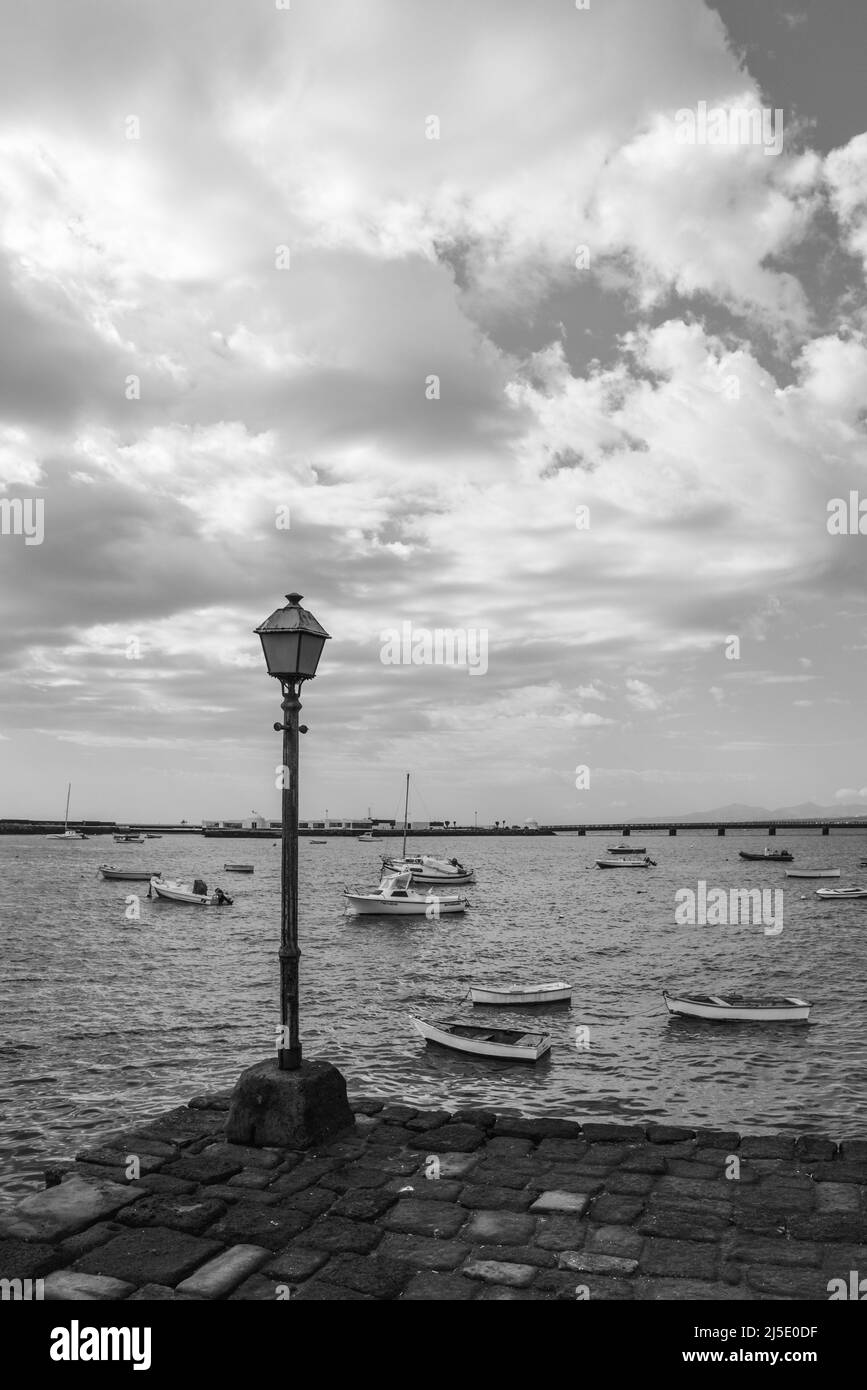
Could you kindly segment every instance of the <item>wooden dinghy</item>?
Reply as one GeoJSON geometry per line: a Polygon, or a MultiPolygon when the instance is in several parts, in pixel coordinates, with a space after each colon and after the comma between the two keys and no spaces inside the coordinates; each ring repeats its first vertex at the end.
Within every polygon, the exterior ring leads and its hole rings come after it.
{"type": "Polygon", "coordinates": [[[613,860],[596,860],[596,867],[602,869],[630,869],[656,867],[656,861],[652,860],[649,856],[645,856],[641,859],[635,859],[625,858],[613,860]]]}
{"type": "Polygon", "coordinates": [[[526,1005],[546,1004],[560,1002],[571,1002],[572,992],[572,985],[562,981],[534,984],[520,986],[484,987],[474,986],[469,990],[473,1005],[526,1005]]]}
{"type": "Polygon", "coordinates": [[[119,868],[107,865],[100,865],[99,872],[105,880],[134,881],[149,881],[153,878],[160,878],[159,871],[130,868],[119,868]]]}
{"type": "Polygon", "coordinates": [[[194,892],[190,885],[181,885],[174,881],[165,881],[155,878],[150,879],[150,891],[154,897],[176,903],[187,905],[212,906],[232,905],[233,900],[220,889],[215,889],[204,894],[194,892]]]}
{"type": "Polygon", "coordinates": [[[224,865],[224,872],[230,872],[248,874],[254,873],[254,865],[248,864],[234,864],[228,863],[224,865]]]}
{"type": "Polygon", "coordinates": [[[854,887],[835,889],[822,889],[816,890],[816,896],[825,899],[829,899],[850,900],[862,898],[867,898],[867,887],[854,886],[854,887]]]}
{"type": "Polygon", "coordinates": [[[811,1004],[798,997],[775,996],[761,997],[750,997],[734,994],[723,996],[682,994],[672,995],[663,990],[663,997],[670,1014],[719,1021],[754,1021],[771,1022],[808,1020],[811,1004]]]}
{"type": "Polygon", "coordinates": [[[739,857],[744,860],[758,862],[792,862],[794,857],[788,850],[783,850],[779,851],[766,851],[762,853],[739,851],[739,857]]]}
{"type": "Polygon", "coordinates": [[[839,878],[841,875],[841,869],[799,869],[797,870],[786,870],[785,876],[789,878],[812,879],[822,879],[839,878]]]}
{"type": "Polygon", "coordinates": [[[525,1032],[514,1029],[491,1028],[469,1025],[458,1022],[430,1023],[413,1016],[411,1021],[417,1032],[428,1042],[433,1042],[454,1050],[480,1057],[491,1057],[505,1060],[535,1062],[551,1049],[552,1042],[551,1034],[542,1032],[525,1032]]]}

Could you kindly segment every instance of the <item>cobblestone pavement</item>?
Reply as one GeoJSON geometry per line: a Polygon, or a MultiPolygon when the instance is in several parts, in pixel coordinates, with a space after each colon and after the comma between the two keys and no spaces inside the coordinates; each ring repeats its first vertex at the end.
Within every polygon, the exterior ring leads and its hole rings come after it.
{"type": "Polygon", "coordinates": [[[357,1126],[332,1142],[305,1153],[229,1145],[223,1135],[229,1092],[197,1097],[150,1123],[124,1132],[46,1174],[47,1187],[0,1216],[0,1278],[43,1278],[45,1299],[440,1300],[828,1300],[830,1281],[867,1268],[867,1140],[837,1143],[826,1137],[742,1137],[731,1131],[514,1118],[475,1108],[451,1113],[374,1100],[353,1100],[357,1126]]]}

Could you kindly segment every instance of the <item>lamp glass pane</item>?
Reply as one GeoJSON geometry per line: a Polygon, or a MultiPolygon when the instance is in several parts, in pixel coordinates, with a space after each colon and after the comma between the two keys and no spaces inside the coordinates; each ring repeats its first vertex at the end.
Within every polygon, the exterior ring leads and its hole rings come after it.
{"type": "Polygon", "coordinates": [[[277,630],[260,634],[268,671],[271,675],[291,677],[297,675],[300,639],[299,631],[281,631],[277,630]]]}
{"type": "Polygon", "coordinates": [[[298,670],[299,675],[308,678],[314,677],[324,645],[325,639],[317,634],[302,632],[301,637],[298,670]]]}

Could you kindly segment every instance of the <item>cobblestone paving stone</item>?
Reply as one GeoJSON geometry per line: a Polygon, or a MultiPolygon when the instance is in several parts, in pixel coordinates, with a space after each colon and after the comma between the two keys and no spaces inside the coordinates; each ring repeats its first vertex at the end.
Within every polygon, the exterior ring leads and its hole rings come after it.
{"type": "Polygon", "coordinates": [[[67,1299],[520,1301],[609,1300],[827,1300],[829,1282],[867,1265],[867,1140],[836,1142],[827,1135],[741,1137],[734,1131],[509,1117],[479,1108],[451,1112],[365,1098],[353,1100],[357,1128],[312,1151],[259,1150],[225,1143],[228,1091],[203,1096],[46,1170],[46,1187],[0,1215],[0,1268],[7,1277],[46,1278],[46,1297],[67,1299]]]}

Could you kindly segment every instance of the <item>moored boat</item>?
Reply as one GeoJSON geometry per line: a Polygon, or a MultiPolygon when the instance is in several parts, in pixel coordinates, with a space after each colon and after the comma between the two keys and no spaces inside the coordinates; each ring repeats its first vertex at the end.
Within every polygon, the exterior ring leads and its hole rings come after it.
{"type": "Polygon", "coordinates": [[[225,872],[230,872],[246,874],[252,874],[254,871],[254,865],[248,864],[235,864],[225,863],[223,867],[225,872]]]}
{"type": "Polygon", "coordinates": [[[841,869],[799,869],[797,870],[786,870],[785,876],[788,878],[813,879],[822,879],[839,878],[841,875],[841,869]]]}
{"type": "Polygon", "coordinates": [[[115,843],[144,843],[144,838],[140,833],[134,832],[116,834],[113,836],[115,843]]]}
{"type": "Polygon", "coordinates": [[[748,861],[763,862],[792,862],[794,857],[788,850],[770,851],[766,849],[762,854],[744,851],[739,851],[739,857],[744,860],[748,861]]]}
{"type": "Polygon", "coordinates": [[[64,831],[47,835],[46,838],[51,840],[67,842],[74,841],[82,841],[90,839],[83,831],[70,830],[68,824],[68,815],[71,791],[71,783],[68,784],[64,825],[64,831]]]}
{"type": "Polygon", "coordinates": [[[656,867],[656,862],[646,855],[641,859],[596,860],[596,867],[602,869],[626,869],[656,867]]]}
{"type": "Polygon", "coordinates": [[[607,852],[611,854],[625,855],[636,854],[646,854],[646,848],[642,846],[641,847],[628,845],[622,842],[615,846],[607,846],[607,852]]]}
{"type": "Polygon", "coordinates": [[[816,896],[825,899],[830,899],[849,900],[861,898],[867,898],[867,887],[853,886],[854,887],[835,889],[822,889],[816,890],[816,896]]]}
{"type": "Polygon", "coordinates": [[[459,894],[435,894],[431,887],[425,895],[413,890],[409,872],[390,874],[384,878],[376,889],[354,893],[344,888],[347,910],[355,914],[370,915],[415,915],[435,919],[444,914],[462,913],[469,905],[468,901],[459,894]]]}
{"type": "Polygon", "coordinates": [[[812,1004],[798,997],[790,996],[747,997],[739,994],[719,995],[696,995],[688,994],[672,995],[664,990],[663,997],[670,1014],[716,1021],[753,1021],[768,1022],[808,1020],[812,1004]]]}
{"type": "Polygon", "coordinates": [[[309,843],[317,845],[323,845],[328,843],[326,839],[310,839],[309,843]]]}
{"type": "Polygon", "coordinates": [[[105,880],[134,881],[149,881],[153,878],[160,879],[160,871],[137,869],[131,866],[126,868],[107,865],[100,865],[99,872],[105,880]]]}
{"type": "Polygon", "coordinates": [[[551,1049],[552,1042],[551,1034],[542,1032],[528,1032],[517,1029],[490,1028],[465,1024],[458,1022],[430,1023],[411,1015],[411,1020],[416,1031],[428,1042],[437,1043],[445,1047],[475,1056],[497,1058],[505,1060],[535,1062],[551,1049]]]}
{"type": "Polygon", "coordinates": [[[370,842],[374,841],[375,837],[372,833],[368,831],[356,837],[359,842],[370,842]]]}
{"type": "Polygon", "coordinates": [[[517,986],[512,985],[496,987],[486,986],[471,986],[470,997],[474,1005],[532,1005],[571,1001],[572,993],[572,985],[562,981],[517,986]]]}
{"type": "Polygon", "coordinates": [[[171,880],[166,881],[156,878],[150,878],[150,894],[158,898],[181,904],[207,906],[231,905],[233,900],[220,889],[198,893],[194,891],[198,881],[192,885],[183,885],[171,880]]]}
{"type": "Polygon", "coordinates": [[[410,871],[413,885],[426,884],[461,885],[475,883],[475,870],[466,868],[455,858],[449,860],[423,855],[398,858],[382,857],[383,873],[410,871]]]}

